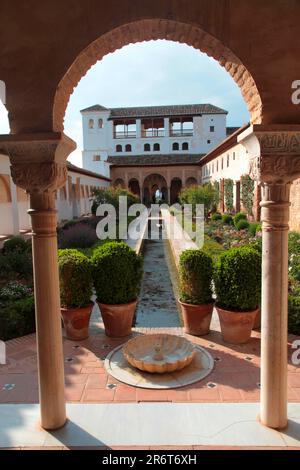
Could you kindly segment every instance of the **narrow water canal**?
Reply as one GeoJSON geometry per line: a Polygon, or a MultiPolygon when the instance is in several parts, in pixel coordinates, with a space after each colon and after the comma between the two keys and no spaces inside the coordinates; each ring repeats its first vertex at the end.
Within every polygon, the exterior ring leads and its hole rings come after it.
{"type": "MultiPolygon", "coordinates": [[[[149,239],[145,241],[143,253],[144,257],[144,274],[140,296],[136,316],[136,327],[148,327],[152,328],[159,327],[177,327],[181,326],[180,315],[178,310],[176,301],[177,281],[177,275],[167,240],[162,239],[162,228],[160,239],[156,240],[149,239]]],[[[156,223],[160,223],[159,218],[156,223]]]]}

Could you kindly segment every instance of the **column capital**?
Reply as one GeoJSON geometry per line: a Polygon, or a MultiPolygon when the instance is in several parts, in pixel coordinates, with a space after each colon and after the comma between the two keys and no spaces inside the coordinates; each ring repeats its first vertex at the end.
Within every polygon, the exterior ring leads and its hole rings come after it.
{"type": "Polygon", "coordinates": [[[49,193],[54,191],[65,184],[67,177],[67,173],[66,160],[68,156],[76,147],[76,143],[62,133],[36,133],[32,134],[27,134],[5,135],[0,136],[0,152],[9,156],[11,164],[11,172],[14,183],[31,194],[49,193]]]}
{"type": "Polygon", "coordinates": [[[260,183],[287,184],[300,177],[300,125],[275,125],[254,125],[250,126],[238,136],[238,142],[242,144],[247,150],[249,154],[249,175],[260,183]]]}

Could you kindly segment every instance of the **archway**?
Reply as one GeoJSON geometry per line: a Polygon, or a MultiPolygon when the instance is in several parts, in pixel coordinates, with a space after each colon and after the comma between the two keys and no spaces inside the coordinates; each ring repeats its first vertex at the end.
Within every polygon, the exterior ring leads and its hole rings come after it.
{"type": "Polygon", "coordinates": [[[134,194],[139,197],[140,197],[140,188],[139,181],[137,179],[133,178],[129,181],[128,186],[129,190],[134,194]]]}
{"type": "Polygon", "coordinates": [[[53,103],[53,131],[63,131],[64,125],[64,117],[70,96],[80,80],[95,63],[106,55],[129,44],[145,41],[165,39],[189,45],[211,56],[221,64],[227,70],[239,87],[246,103],[251,117],[251,122],[258,124],[262,122],[262,101],[254,79],[239,58],[223,43],[218,39],[200,28],[189,24],[176,21],[161,19],[146,19],[148,20],[136,21],[116,28],[101,36],[86,47],[69,66],[68,70],[57,85],[53,103]]]}
{"type": "Polygon", "coordinates": [[[162,175],[153,173],[149,175],[144,179],[143,186],[143,203],[147,205],[155,202],[155,195],[158,190],[162,196],[162,200],[167,203],[167,199],[163,200],[166,196],[166,192],[167,184],[166,179],[162,175]]]}
{"type": "Polygon", "coordinates": [[[185,186],[188,187],[194,186],[198,184],[197,181],[197,179],[193,177],[188,177],[190,178],[187,178],[185,186]]]}
{"type": "Polygon", "coordinates": [[[125,183],[123,179],[121,178],[119,178],[115,180],[113,184],[114,187],[120,187],[124,189],[125,187],[125,183]]]}
{"type": "Polygon", "coordinates": [[[176,177],[177,178],[173,178],[171,182],[170,193],[170,203],[173,204],[177,202],[178,202],[178,197],[180,192],[182,188],[182,182],[180,178],[176,177]]]}

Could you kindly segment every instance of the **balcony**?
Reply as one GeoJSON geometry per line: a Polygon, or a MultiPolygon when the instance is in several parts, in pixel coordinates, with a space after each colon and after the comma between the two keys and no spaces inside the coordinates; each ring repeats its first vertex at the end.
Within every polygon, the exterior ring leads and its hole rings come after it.
{"type": "Polygon", "coordinates": [[[170,132],[170,137],[178,137],[193,136],[193,129],[171,129],[170,132]]]}
{"type": "Polygon", "coordinates": [[[142,138],[146,138],[161,137],[165,137],[165,130],[163,129],[144,129],[143,131],[142,129],[141,136],[142,138]]]}
{"type": "Polygon", "coordinates": [[[123,132],[118,131],[114,132],[114,139],[129,139],[136,138],[136,131],[127,131],[123,132]]]}

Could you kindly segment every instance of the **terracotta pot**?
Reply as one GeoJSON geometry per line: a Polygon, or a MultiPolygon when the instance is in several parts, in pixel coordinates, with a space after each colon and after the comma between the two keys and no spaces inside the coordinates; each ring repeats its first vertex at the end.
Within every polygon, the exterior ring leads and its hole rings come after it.
{"type": "Polygon", "coordinates": [[[196,305],[185,303],[179,300],[178,299],[179,305],[180,303],[184,324],[184,331],[189,334],[193,335],[200,336],[208,334],[210,330],[210,326],[214,303],[206,304],[196,305]]]}
{"type": "Polygon", "coordinates": [[[254,322],[253,329],[260,329],[261,327],[261,309],[259,308],[254,322]]]}
{"type": "Polygon", "coordinates": [[[104,304],[97,301],[100,309],[104,324],[105,328],[105,334],[110,337],[122,337],[130,335],[135,311],[136,310],[137,300],[136,300],[127,304],[120,304],[114,305],[104,304]]]}
{"type": "Polygon", "coordinates": [[[73,340],[81,340],[86,339],[89,335],[88,328],[89,330],[89,322],[92,311],[94,304],[90,303],[89,305],[81,308],[77,308],[71,309],[61,308],[61,313],[63,320],[64,327],[66,334],[67,338],[73,340]]]}
{"type": "Polygon", "coordinates": [[[224,341],[233,344],[239,344],[246,343],[249,339],[251,337],[251,333],[258,310],[243,312],[239,312],[227,310],[217,307],[221,328],[221,330],[224,341]]]}

